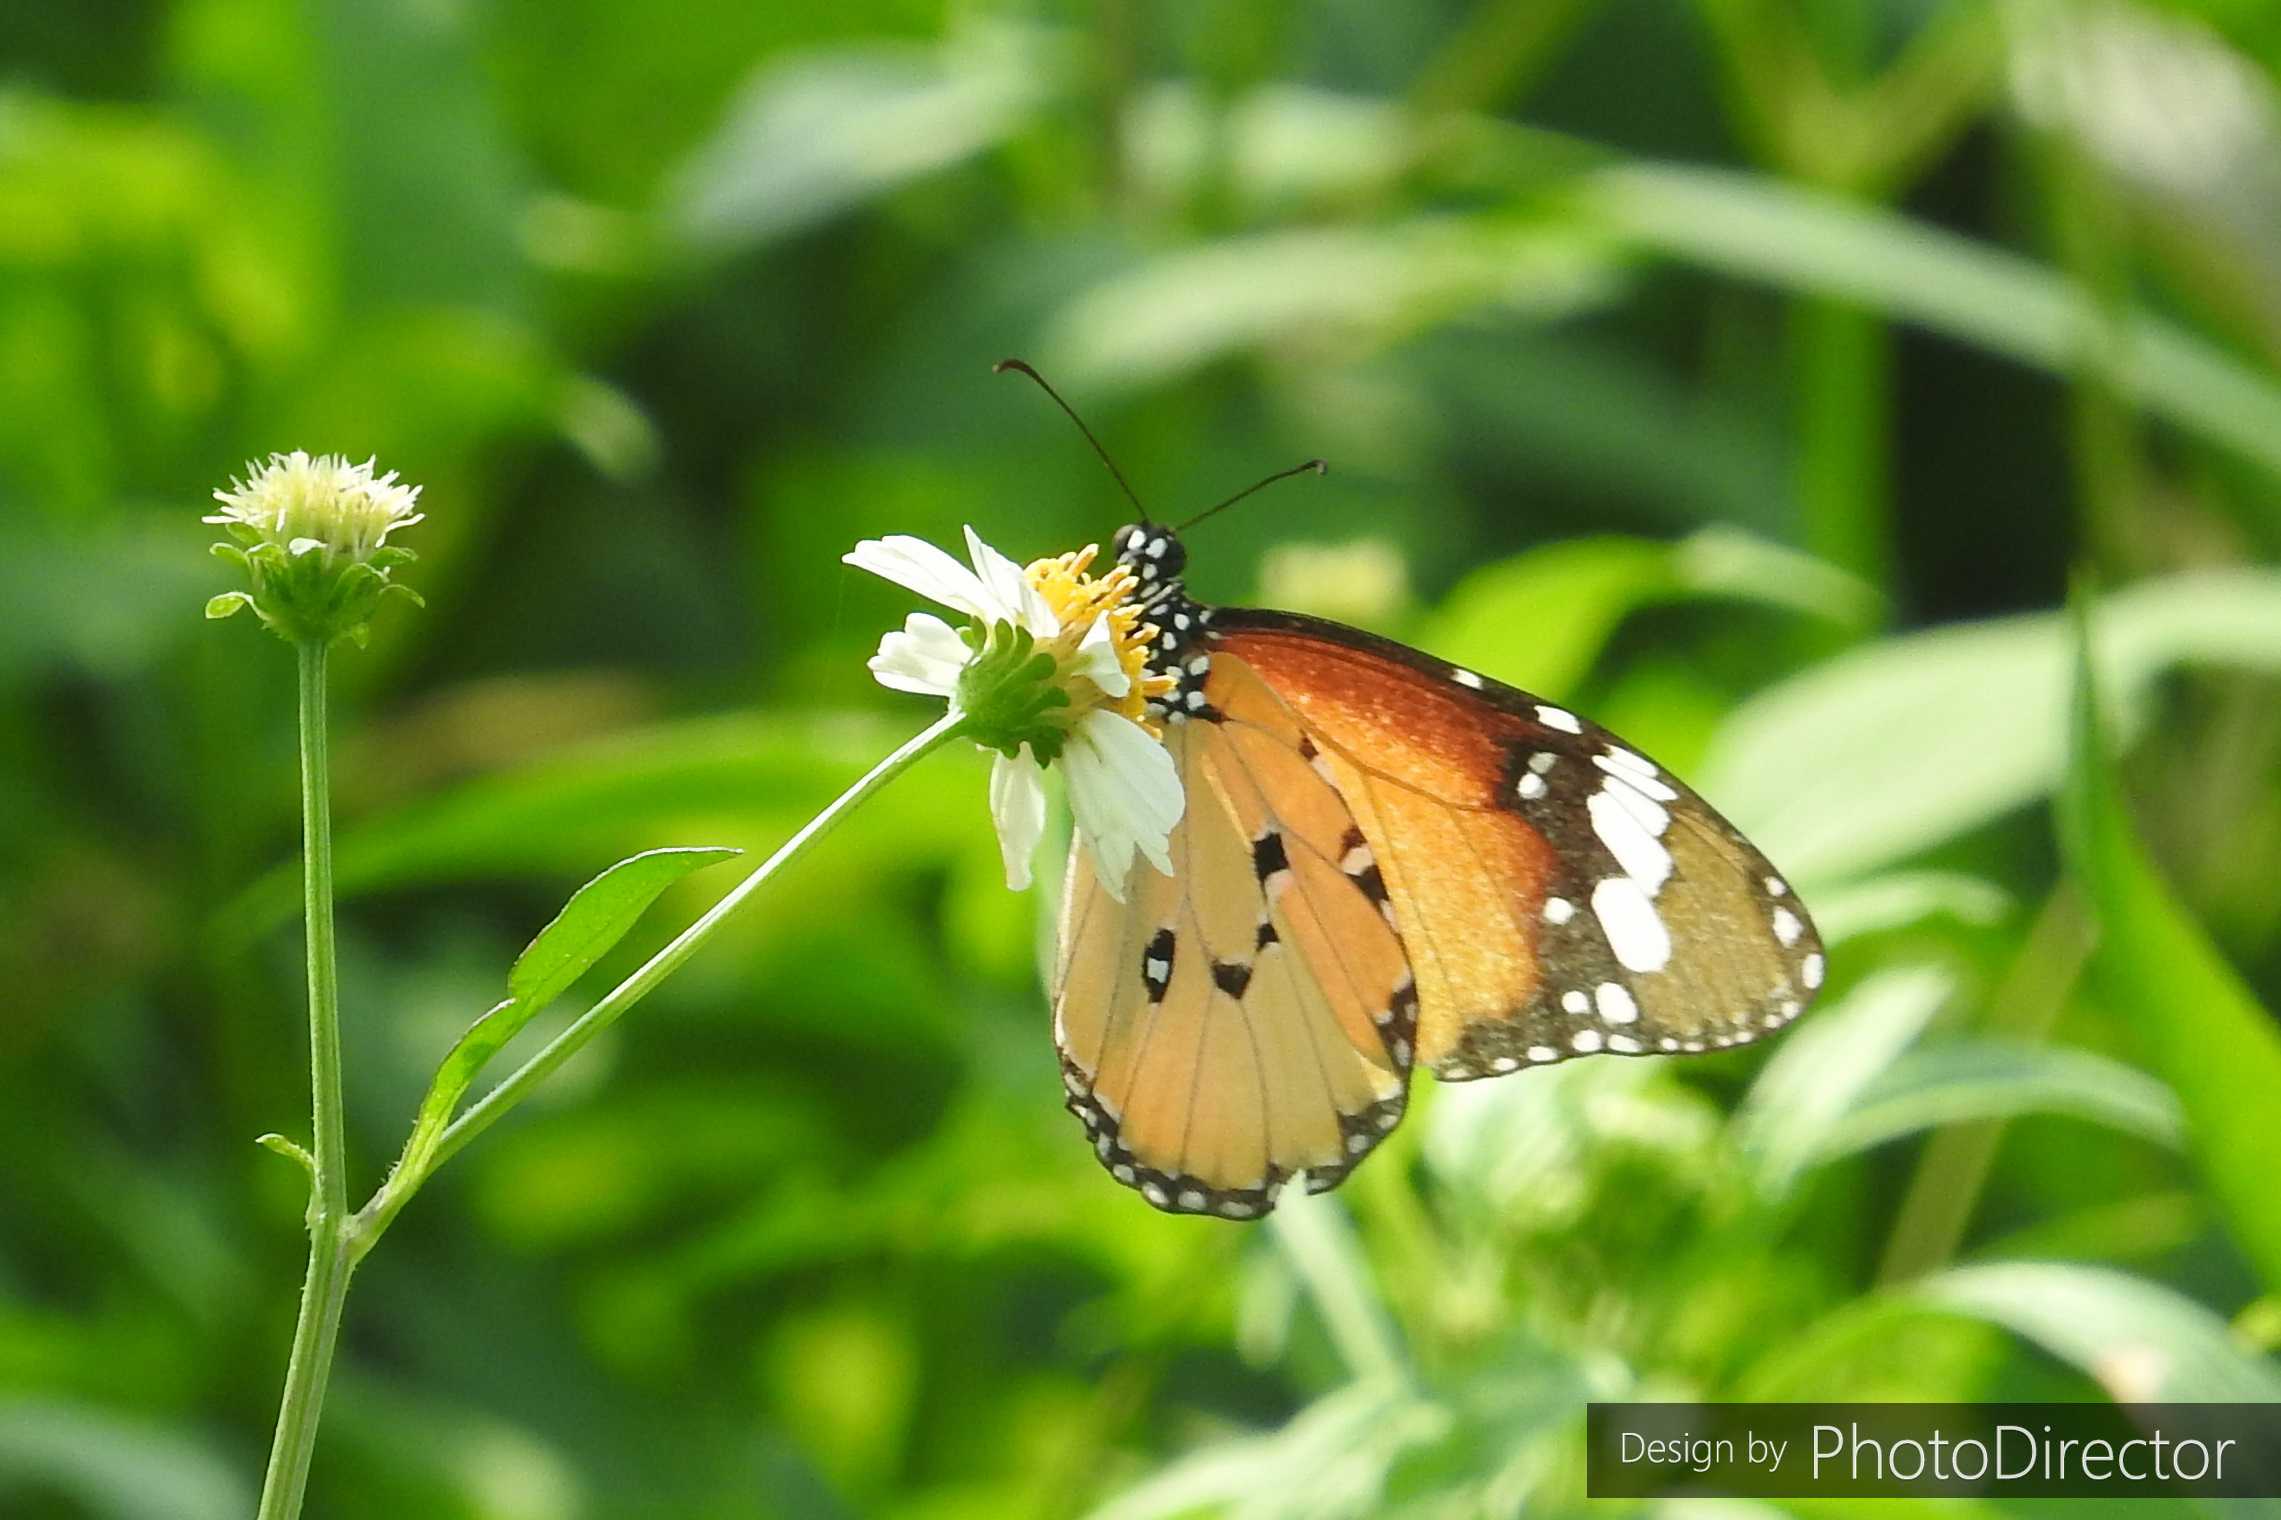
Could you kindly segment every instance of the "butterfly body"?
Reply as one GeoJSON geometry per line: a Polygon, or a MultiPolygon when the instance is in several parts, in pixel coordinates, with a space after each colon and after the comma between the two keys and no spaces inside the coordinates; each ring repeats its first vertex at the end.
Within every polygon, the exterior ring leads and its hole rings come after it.
{"type": "Polygon", "coordinates": [[[1150,706],[1181,776],[1187,809],[1170,842],[1172,875],[1138,863],[1121,883],[1100,881],[1081,837],[1072,853],[1054,981],[1055,1031],[1068,1097],[1104,1167],[1159,1209],[1245,1219],[1268,1212],[1285,1182],[1303,1171],[1311,1191],[1336,1186],[1400,1121],[1413,1068],[1464,1081],[1593,1054],[1689,1053],[1745,1043],[1795,1018],[1822,983],[1826,961],[1810,920],[1784,881],[1743,837],[1662,767],[1562,707],[1380,637],[1298,614],[1204,607],[1185,593],[1185,550],[1173,530],[1145,522],[1121,530],[1115,545],[1156,633],[1149,670],[1173,682],[1150,706]]]}

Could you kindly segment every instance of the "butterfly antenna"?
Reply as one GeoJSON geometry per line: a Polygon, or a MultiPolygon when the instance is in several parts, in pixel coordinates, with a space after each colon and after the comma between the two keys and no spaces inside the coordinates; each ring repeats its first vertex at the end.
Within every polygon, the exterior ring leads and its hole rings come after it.
{"type": "Polygon", "coordinates": [[[1009,357],[993,365],[993,373],[1018,372],[1035,382],[1073,422],[1112,476],[1134,510],[1138,520],[1147,521],[1148,515],[1124,476],[1097,437],[1065,399],[1027,361],[1009,357]]]}
{"type": "Polygon", "coordinates": [[[1324,474],[1327,470],[1327,462],[1319,457],[1270,475],[1178,525],[1174,531],[1182,534],[1197,524],[1272,484],[1302,473],[1324,474]]]}

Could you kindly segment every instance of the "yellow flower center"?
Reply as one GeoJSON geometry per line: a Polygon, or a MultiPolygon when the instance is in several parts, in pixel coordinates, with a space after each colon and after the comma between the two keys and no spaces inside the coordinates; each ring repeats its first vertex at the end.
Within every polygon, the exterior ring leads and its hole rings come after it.
{"type": "Polygon", "coordinates": [[[1098,578],[1084,574],[1099,552],[1095,544],[1070,553],[1036,561],[1026,567],[1025,576],[1054,612],[1063,632],[1044,646],[1064,669],[1074,660],[1078,644],[1097,618],[1107,621],[1116,660],[1131,684],[1122,698],[1109,699],[1096,688],[1090,700],[1076,706],[1102,705],[1139,724],[1153,734],[1161,734],[1161,724],[1147,715],[1146,703],[1171,691],[1177,684],[1172,676],[1147,674],[1148,651],[1161,630],[1146,622],[1134,598],[1140,583],[1129,569],[1119,563],[1098,578]]]}

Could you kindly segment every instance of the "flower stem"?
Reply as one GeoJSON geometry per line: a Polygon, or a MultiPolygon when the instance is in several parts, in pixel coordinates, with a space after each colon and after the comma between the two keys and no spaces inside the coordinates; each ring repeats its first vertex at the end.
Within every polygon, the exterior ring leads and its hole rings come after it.
{"type": "Polygon", "coordinates": [[[959,735],[967,725],[966,715],[954,707],[941,719],[896,749],[822,810],[706,912],[449,1125],[430,1150],[393,1175],[356,1218],[348,1245],[353,1257],[361,1257],[434,1170],[499,1119],[695,953],[717,931],[722,922],[780,870],[821,839],[852,810],[931,751],[959,735]]]}
{"type": "Polygon", "coordinates": [[[291,1520],[300,1514],[314,1441],[354,1261],[349,1251],[341,1061],[334,928],[326,688],[327,645],[313,639],[298,644],[299,726],[303,815],[305,911],[313,1107],[312,1196],[308,1218],[311,1250],[258,1520],[291,1520]]]}

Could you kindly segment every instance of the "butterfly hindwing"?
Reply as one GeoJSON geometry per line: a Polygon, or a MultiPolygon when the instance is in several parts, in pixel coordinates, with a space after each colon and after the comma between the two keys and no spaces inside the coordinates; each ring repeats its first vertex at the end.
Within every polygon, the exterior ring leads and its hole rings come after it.
{"type": "Polygon", "coordinates": [[[1750,844],[1689,789],[1622,741],[1553,704],[1371,635],[1292,614],[1221,609],[1210,614],[1214,665],[1237,658],[1291,711],[1371,847],[1411,959],[1419,1008],[1418,1060],[1446,1080],[1474,1079],[1585,1054],[1695,1051],[1747,1042],[1795,1017],[1821,983],[1825,961],[1811,922],[1784,882],[1750,844]]]}
{"type": "Polygon", "coordinates": [[[1136,861],[1120,902],[1103,887],[1081,839],[1071,858],[1055,987],[1055,1033],[1070,1101],[1105,1168],[1159,1208],[1245,1219],[1267,1212],[1286,1179],[1303,1170],[1316,1190],[1333,1185],[1400,1120],[1415,1029],[1406,958],[1390,917],[1338,861],[1354,823],[1337,794],[1293,746],[1261,733],[1195,722],[1167,734],[1187,797],[1185,815],[1168,842],[1176,870],[1169,878],[1136,861]]]}

